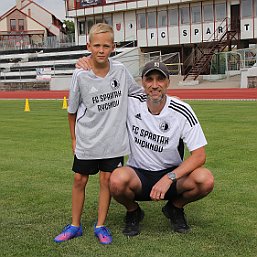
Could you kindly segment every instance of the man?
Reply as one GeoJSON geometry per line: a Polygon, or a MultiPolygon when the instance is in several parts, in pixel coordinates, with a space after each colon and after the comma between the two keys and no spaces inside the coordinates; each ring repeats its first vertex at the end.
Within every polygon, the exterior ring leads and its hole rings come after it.
{"type": "Polygon", "coordinates": [[[206,140],[196,115],[188,104],[174,97],[170,97],[166,94],[169,83],[169,72],[165,64],[158,62],[149,62],[145,66],[142,72],[142,83],[146,94],[130,96],[128,103],[128,115],[127,124],[130,142],[131,152],[126,166],[115,169],[112,174],[110,180],[110,188],[112,196],[126,208],[125,227],[122,233],[127,236],[134,236],[140,233],[139,223],[144,218],[144,213],[136,201],[158,200],[169,200],[162,210],[164,214],[170,221],[172,227],[175,232],[186,233],[189,229],[184,213],[183,207],[189,203],[201,199],[207,195],[212,191],[214,184],[214,179],[210,171],[203,167],[206,157],[204,146],[207,144],[206,140]],[[190,156],[183,161],[184,147],[184,143],[190,151],[190,156]]]}

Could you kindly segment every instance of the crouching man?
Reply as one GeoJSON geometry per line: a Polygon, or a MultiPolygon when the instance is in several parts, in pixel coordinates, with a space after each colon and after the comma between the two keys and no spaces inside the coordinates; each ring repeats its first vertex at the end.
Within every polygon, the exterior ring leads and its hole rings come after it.
{"type": "Polygon", "coordinates": [[[128,103],[128,112],[127,125],[129,134],[131,153],[126,166],[115,169],[110,178],[110,188],[112,196],[121,204],[126,208],[125,227],[122,233],[127,236],[134,236],[140,233],[140,222],[144,217],[144,212],[139,206],[138,201],[158,200],[167,200],[166,205],[162,209],[163,214],[169,219],[173,230],[180,233],[186,233],[189,229],[184,213],[184,206],[191,202],[198,200],[206,196],[213,190],[214,184],[214,179],[212,174],[207,168],[203,167],[206,159],[205,148],[207,142],[199,122],[192,108],[186,103],[176,98],[167,95],[167,89],[170,83],[168,70],[164,63],[156,62],[150,62],[145,65],[142,74],[142,82],[145,94],[130,95],[128,103]],[[184,160],[184,144],[190,152],[190,156],[184,160]]]}

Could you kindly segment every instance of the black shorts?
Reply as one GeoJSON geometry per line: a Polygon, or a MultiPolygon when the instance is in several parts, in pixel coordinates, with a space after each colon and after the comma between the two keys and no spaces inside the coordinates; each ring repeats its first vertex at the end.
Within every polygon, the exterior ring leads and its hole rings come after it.
{"type": "Polygon", "coordinates": [[[96,174],[100,171],[107,172],[111,172],[115,169],[124,165],[124,158],[122,157],[118,157],[106,159],[98,159],[90,160],[78,159],[75,154],[74,156],[74,160],[72,170],[76,173],[78,173],[84,175],[92,175],[96,174]]]}
{"type": "MultiPolygon", "coordinates": [[[[135,200],[142,201],[147,201],[151,200],[150,195],[152,188],[164,175],[170,172],[176,168],[176,167],[158,171],[151,171],[130,167],[134,169],[141,182],[142,186],[142,191],[138,194],[135,196],[135,200]]],[[[177,192],[176,187],[176,183],[172,183],[171,187],[169,189],[166,193],[164,199],[167,200],[171,199],[178,195],[177,192]]]]}

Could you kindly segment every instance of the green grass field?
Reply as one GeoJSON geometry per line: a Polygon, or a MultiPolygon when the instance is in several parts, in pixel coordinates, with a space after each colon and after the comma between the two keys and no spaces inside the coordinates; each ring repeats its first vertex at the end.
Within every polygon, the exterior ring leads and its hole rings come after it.
{"type": "Polygon", "coordinates": [[[145,218],[142,224],[142,232],[138,237],[130,238],[124,237],[121,232],[125,211],[123,207],[112,200],[107,223],[113,234],[113,245],[103,246],[99,244],[93,234],[93,225],[96,219],[97,211],[98,176],[91,177],[86,192],[87,197],[82,220],[84,228],[84,236],[61,244],[54,243],[53,239],[71,219],[71,190],[73,179],[73,175],[71,171],[72,156],[66,110],[62,110],[62,101],[30,101],[30,112],[24,112],[24,100],[1,100],[0,105],[0,147],[1,151],[0,172],[1,179],[0,190],[0,224],[1,256],[38,257],[65,256],[115,256],[173,257],[180,256],[184,257],[191,256],[204,257],[213,256],[217,257],[226,256],[257,257],[257,132],[257,101],[193,101],[189,102],[197,114],[208,140],[206,165],[213,173],[215,177],[215,189],[209,196],[200,201],[190,204],[185,208],[191,232],[185,235],[176,234],[171,232],[168,221],[160,211],[165,202],[145,202],[140,205],[145,211],[145,218]]]}

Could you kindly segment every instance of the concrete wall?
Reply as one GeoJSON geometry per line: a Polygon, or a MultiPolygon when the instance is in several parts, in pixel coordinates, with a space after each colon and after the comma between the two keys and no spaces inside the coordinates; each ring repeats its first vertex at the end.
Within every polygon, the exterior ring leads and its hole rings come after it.
{"type": "Polygon", "coordinates": [[[67,76],[60,76],[52,77],[50,83],[50,90],[69,90],[71,81],[71,77],[73,76],[69,75],[67,76]]]}

